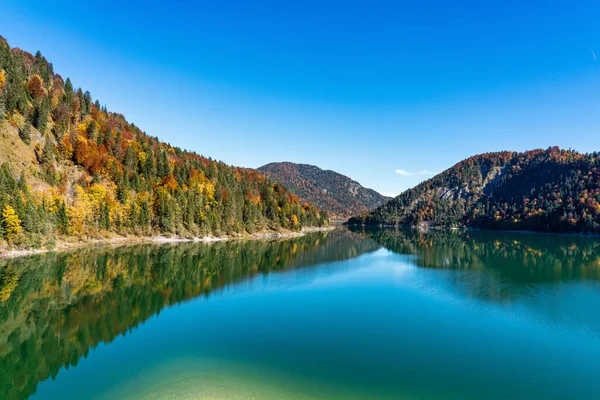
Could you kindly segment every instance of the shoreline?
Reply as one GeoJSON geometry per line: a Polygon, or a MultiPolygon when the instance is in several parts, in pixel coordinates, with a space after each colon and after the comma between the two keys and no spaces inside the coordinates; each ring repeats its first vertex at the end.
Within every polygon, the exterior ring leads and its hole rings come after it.
{"type": "Polygon", "coordinates": [[[266,231],[249,234],[241,234],[237,236],[210,236],[186,238],[174,235],[170,237],[161,235],[151,236],[137,236],[133,235],[123,236],[114,236],[103,238],[96,238],[85,240],[73,240],[75,241],[63,240],[57,241],[56,248],[52,249],[16,249],[5,251],[0,251],[0,260],[5,259],[11,259],[33,255],[54,252],[59,252],[97,246],[116,246],[134,244],[157,244],[180,243],[206,243],[221,242],[237,240],[263,240],[286,239],[301,237],[308,233],[328,231],[335,229],[334,225],[325,227],[307,227],[298,232],[292,231],[266,231]]]}
{"type": "Polygon", "coordinates": [[[349,228],[355,227],[368,228],[387,229],[408,230],[431,231],[471,231],[494,232],[503,232],[523,234],[550,235],[593,237],[599,237],[600,233],[592,232],[568,232],[546,231],[525,230],[513,229],[502,229],[484,228],[465,226],[442,226],[438,225],[430,226],[408,225],[380,224],[345,224],[343,225],[349,228]]]}

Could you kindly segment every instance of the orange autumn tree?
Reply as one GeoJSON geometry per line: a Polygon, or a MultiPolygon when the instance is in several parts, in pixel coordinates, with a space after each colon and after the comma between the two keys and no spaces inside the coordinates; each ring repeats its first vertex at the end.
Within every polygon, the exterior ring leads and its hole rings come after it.
{"type": "Polygon", "coordinates": [[[38,99],[47,94],[47,90],[44,86],[44,82],[40,76],[34,73],[29,80],[28,85],[29,92],[34,99],[38,99]]]}

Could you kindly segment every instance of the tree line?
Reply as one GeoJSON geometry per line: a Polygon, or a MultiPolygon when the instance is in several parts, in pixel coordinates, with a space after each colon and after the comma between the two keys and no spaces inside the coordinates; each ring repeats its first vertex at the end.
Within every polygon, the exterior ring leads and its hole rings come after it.
{"type": "MultiPolygon", "coordinates": [[[[301,202],[297,196],[251,169],[237,168],[170,145],[148,135],[120,114],[108,111],[86,91],[74,87],[69,78],[63,79],[39,51],[34,55],[17,48],[12,48],[0,37],[0,131],[16,130],[22,142],[33,150],[35,157],[30,166],[19,173],[5,160],[0,160],[0,237],[9,243],[25,246],[42,246],[43,238],[61,235],[81,237],[98,235],[107,232],[146,235],[157,233],[191,236],[251,233],[268,229],[300,230],[302,226],[320,226],[327,223],[327,215],[309,204],[301,202]]],[[[5,134],[0,140],[7,140],[5,134]]]]}

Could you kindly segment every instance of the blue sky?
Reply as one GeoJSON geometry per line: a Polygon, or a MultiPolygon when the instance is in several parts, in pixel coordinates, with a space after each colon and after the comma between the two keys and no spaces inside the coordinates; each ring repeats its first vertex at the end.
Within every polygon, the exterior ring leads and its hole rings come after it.
{"type": "Polygon", "coordinates": [[[130,2],[89,2],[4,0],[0,8],[0,33],[12,45],[33,52],[39,49],[54,65],[56,71],[89,91],[111,110],[121,113],[148,133],[173,144],[239,166],[256,167],[272,161],[291,161],[313,164],[342,173],[385,194],[394,195],[476,153],[503,150],[523,150],[557,145],[582,151],[600,150],[600,67],[594,49],[600,54],[600,1],[553,2],[517,1],[459,2],[437,1],[402,2],[364,1],[292,1],[130,2]]]}

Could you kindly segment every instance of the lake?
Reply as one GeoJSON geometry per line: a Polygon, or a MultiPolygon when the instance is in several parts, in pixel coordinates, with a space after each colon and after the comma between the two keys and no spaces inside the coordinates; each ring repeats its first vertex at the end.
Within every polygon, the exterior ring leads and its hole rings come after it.
{"type": "Polygon", "coordinates": [[[440,399],[600,399],[600,238],[594,237],[467,231],[350,230],[342,228],[287,240],[125,246],[118,248],[98,248],[0,261],[0,399],[440,399]]]}

